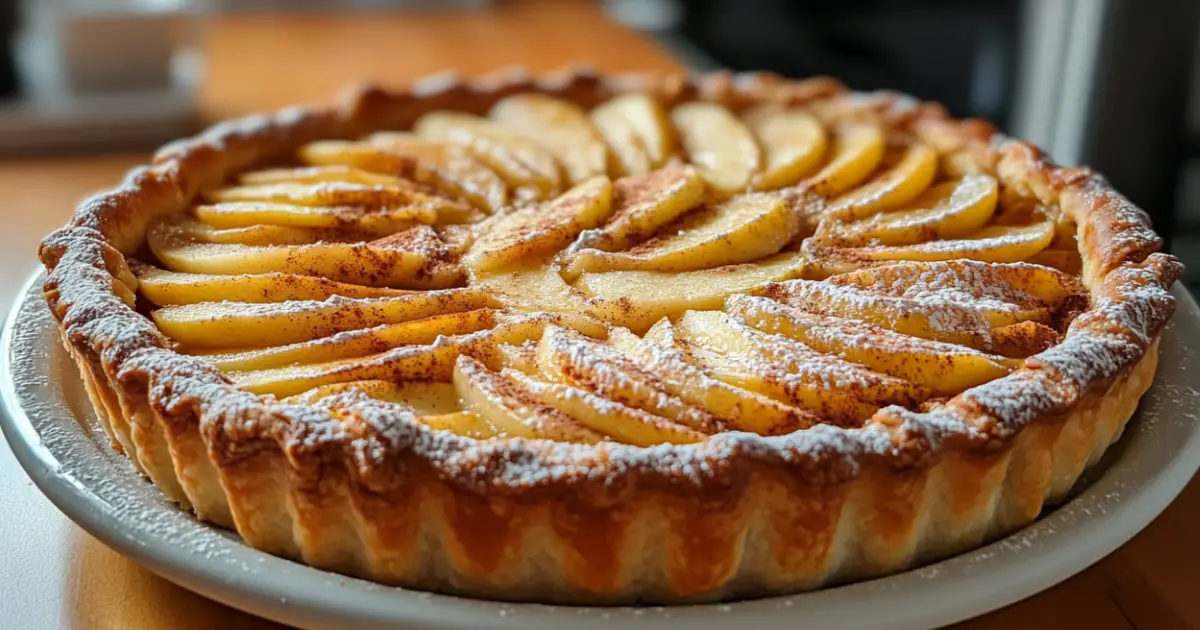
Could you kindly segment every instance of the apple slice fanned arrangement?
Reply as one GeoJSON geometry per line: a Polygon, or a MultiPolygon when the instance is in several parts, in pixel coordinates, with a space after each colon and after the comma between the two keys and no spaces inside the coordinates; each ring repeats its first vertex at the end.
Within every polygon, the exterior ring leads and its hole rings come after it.
{"type": "Polygon", "coordinates": [[[154,220],[143,257],[130,265],[139,280],[140,306],[180,351],[207,358],[235,384],[282,404],[350,405],[365,396],[433,427],[476,439],[519,438],[646,445],[696,442],[722,430],[778,435],[825,423],[861,428],[883,406],[922,408],[1009,373],[1028,357],[1058,343],[1073,315],[1086,306],[1072,226],[1053,208],[1019,203],[987,172],[960,172],[934,148],[871,124],[798,108],[759,106],[740,112],[706,101],[666,107],[648,96],[627,93],[591,108],[537,93],[502,98],[485,116],[448,110],[425,114],[409,129],[304,145],[292,162],[252,172],[204,193],[188,211],[154,220]]]}

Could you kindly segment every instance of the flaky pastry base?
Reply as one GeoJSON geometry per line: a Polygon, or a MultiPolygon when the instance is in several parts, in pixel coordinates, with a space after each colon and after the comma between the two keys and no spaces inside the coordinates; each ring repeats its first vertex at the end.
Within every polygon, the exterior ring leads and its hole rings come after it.
{"type": "Polygon", "coordinates": [[[1080,475],[1120,434],[1155,375],[1158,336],[1175,306],[1168,289],[1182,271],[1177,259],[1155,252],[1160,244],[1145,215],[1087,169],[1058,168],[1027,143],[1007,139],[982,121],[952,121],[940,107],[890,93],[854,94],[829,79],[790,81],[763,74],[696,77],[606,76],[572,70],[536,79],[517,72],[471,81],[440,75],[398,92],[361,88],[333,108],[295,108],[224,124],[160,150],[151,165],[134,170],[120,187],[84,202],[71,223],[45,239],[39,254],[48,271],[44,292],[102,422],[116,447],[172,499],[194,510],[199,518],[235,530],[253,547],[322,568],[390,584],[495,599],[569,603],[699,602],[786,593],[895,572],[978,546],[1031,523],[1046,504],[1063,499],[1080,475]],[[544,91],[588,106],[623,90],[650,91],[667,104],[693,99],[715,100],[735,109],[765,102],[805,104],[847,119],[869,118],[915,135],[941,151],[946,170],[962,160],[985,169],[1013,189],[1055,206],[1076,223],[1091,307],[1072,323],[1064,340],[1007,376],[971,389],[928,413],[882,408],[864,430],[821,426],[775,438],[727,432],[693,445],[584,445],[520,439],[473,440],[399,419],[384,407],[363,403],[352,421],[333,419],[325,409],[279,403],[237,389],[205,359],[177,354],[164,336],[130,306],[135,284],[123,258],[144,248],[146,224],[158,215],[183,211],[200,190],[220,184],[232,173],[285,158],[304,143],[323,138],[353,138],[375,130],[407,128],[419,115],[438,108],[483,112],[508,93],[544,91]]]}

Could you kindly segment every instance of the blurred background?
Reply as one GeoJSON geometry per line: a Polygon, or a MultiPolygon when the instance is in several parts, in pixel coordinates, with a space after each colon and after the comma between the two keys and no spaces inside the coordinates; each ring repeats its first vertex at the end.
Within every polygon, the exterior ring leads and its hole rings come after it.
{"type": "MultiPolygon", "coordinates": [[[[857,89],[895,89],[944,103],[956,116],[983,116],[1013,134],[1036,142],[1063,164],[1091,164],[1152,215],[1158,230],[1191,268],[1189,280],[1200,281],[1200,66],[1197,62],[1200,1],[1187,0],[840,0],[833,2],[777,0],[0,0],[0,95],[0,152],[14,159],[33,154],[96,153],[151,146],[218,119],[299,100],[325,99],[340,86],[360,80],[399,80],[457,64],[447,50],[495,46],[495,53],[472,55],[471,67],[456,67],[467,74],[514,62],[540,69],[593,58],[599,48],[627,45],[609,38],[581,39],[596,11],[648,39],[684,69],[770,69],[793,77],[829,73],[857,89]],[[539,44],[572,32],[571,59],[541,57],[539,44]],[[490,31],[509,28],[519,12],[533,37],[499,39],[490,31]],[[357,48],[350,27],[373,33],[357,48]],[[403,26],[414,21],[432,25],[415,36],[403,26]]],[[[632,48],[614,64],[625,70],[640,67],[638,49],[632,48]]]]}

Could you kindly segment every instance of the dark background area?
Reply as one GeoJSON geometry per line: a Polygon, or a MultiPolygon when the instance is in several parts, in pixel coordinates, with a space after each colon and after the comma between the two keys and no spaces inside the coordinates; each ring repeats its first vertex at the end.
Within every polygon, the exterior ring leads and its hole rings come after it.
{"type": "Polygon", "coordinates": [[[977,2],[857,0],[829,4],[770,0],[703,0],[687,2],[679,32],[726,67],[737,69],[768,68],[790,76],[831,74],[856,89],[890,88],[944,103],[954,114],[984,116],[1002,125],[1009,119],[1019,25],[1019,4],[1008,0],[982,0],[977,2]],[[979,73],[987,73],[987,80],[980,82],[979,73]]]}

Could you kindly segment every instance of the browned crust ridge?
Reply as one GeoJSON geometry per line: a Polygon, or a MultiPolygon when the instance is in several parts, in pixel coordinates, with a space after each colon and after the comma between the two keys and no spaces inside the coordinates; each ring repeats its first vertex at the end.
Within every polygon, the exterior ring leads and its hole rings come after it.
{"type": "Polygon", "coordinates": [[[237,530],[250,545],[324,568],[404,586],[502,599],[576,603],[689,602],[783,593],[892,572],[974,547],[1033,521],[1047,502],[1059,500],[1120,433],[1154,376],[1159,334],[1175,307],[1168,289],[1183,269],[1174,257],[1156,252],[1161,243],[1144,214],[1089,169],[1057,167],[1030,144],[1006,138],[981,120],[952,120],[941,107],[892,93],[854,94],[829,78],[790,81],[768,74],[698,76],[606,75],[572,70],[536,78],[514,71],[468,82],[448,74],[425,79],[404,90],[358,89],[333,107],[297,108],[220,124],[191,139],[167,145],[115,189],[84,201],[70,224],[45,238],[39,254],[48,270],[44,293],[113,443],[173,499],[193,508],[199,517],[237,530]],[[823,425],[777,437],[727,432],[693,445],[585,445],[521,439],[476,440],[426,428],[414,418],[363,397],[333,416],[327,408],[284,404],[240,390],[204,359],[178,354],[154,325],[129,305],[135,286],[124,259],[144,247],[146,225],[157,215],[182,211],[201,189],[217,185],[233,173],[286,157],[305,142],[404,127],[434,108],[483,112],[506,94],[537,90],[590,106],[621,91],[651,92],[666,104],[705,98],[738,109],[767,101],[823,108],[836,118],[877,120],[996,174],[1004,185],[1062,209],[1077,225],[1091,307],[1072,322],[1062,343],[1026,360],[1022,368],[923,412],[884,407],[860,430],[823,425]]]}

